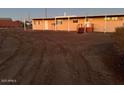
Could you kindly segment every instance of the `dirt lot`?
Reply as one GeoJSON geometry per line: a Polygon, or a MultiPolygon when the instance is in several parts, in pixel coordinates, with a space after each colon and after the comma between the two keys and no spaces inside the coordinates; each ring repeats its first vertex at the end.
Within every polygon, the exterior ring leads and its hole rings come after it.
{"type": "Polygon", "coordinates": [[[118,62],[119,60],[116,52],[113,45],[113,41],[110,36],[109,34],[97,33],[92,33],[78,34],[75,32],[29,32],[1,31],[0,34],[0,84],[49,84],[69,84],[67,85],[74,84],[78,85],[81,84],[124,84],[123,80],[120,77],[117,72],[112,69],[112,65],[108,64],[113,64],[118,62]]]}

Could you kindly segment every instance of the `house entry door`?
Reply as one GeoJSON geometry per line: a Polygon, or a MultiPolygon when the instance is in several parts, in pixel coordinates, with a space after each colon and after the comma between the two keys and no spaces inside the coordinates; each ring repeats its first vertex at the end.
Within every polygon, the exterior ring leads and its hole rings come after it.
{"type": "Polygon", "coordinates": [[[45,30],[48,30],[48,21],[45,21],[45,30]]]}

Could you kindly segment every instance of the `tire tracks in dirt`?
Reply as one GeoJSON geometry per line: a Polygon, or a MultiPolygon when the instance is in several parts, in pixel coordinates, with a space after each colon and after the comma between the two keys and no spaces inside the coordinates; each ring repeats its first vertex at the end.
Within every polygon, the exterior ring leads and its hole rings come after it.
{"type": "MultiPolygon", "coordinates": [[[[39,74],[39,76],[36,77],[42,80],[37,80],[37,84],[39,81],[39,84],[87,84],[92,82],[91,79],[92,81],[90,74],[90,70],[91,70],[90,66],[87,61],[84,57],[81,56],[79,52],[77,53],[75,53],[69,50],[68,48],[64,47],[64,43],[62,46],[62,43],[57,43],[55,40],[57,39],[53,38],[54,39],[46,38],[48,39],[44,39],[48,41],[45,42],[50,42],[55,43],[54,45],[59,48],[60,48],[60,51],[57,51],[61,54],[62,52],[63,57],[66,57],[66,60],[62,61],[58,64],[58,63],[54,61],[52,62],[47,62],[46,65],[42,65],[41,63],[41,70],[40,74],[42,74],[41,79],[39,74]],[[59,65],[66,66],[67,66],[66,70],[64,71],[68,72],[68,74],[64,76],[64,73],[58,72],[57,69],[57,64],[60,67],[59,65]],[[62,81],[57,80],[60,78],[60,79],[61,80],[59,74],[63,74],[62,77],[66,79],[66,78],[70,78],[69,79],[65,80],[65,83],[64,80],[63,78],[62,80],[64,81],[62,81]],[[68,59],[67,55],[68,55],[72,58],[68,59]],[[74,61],[70,62],[69,62],[69,60],[75,60],[74,61]],[[80,59],[77,63],[78,58],[82,59],[81,60],[80,59]],[[75,57],[80,56],[77,58],[75,57]],[[84,77],[84,81],[83,79],[84,77]],[[68,82],[66,81],[68,80],[68,82]]],[[[63,69],[65,68],[64,66],[63,69]]],[[[60,69],[59,67],[58,70],[60,69]]]]}
{"type": "MultiPolygon", "coordinates": [[[[15,50],[12,55],[9,56],[0,62],[0,72],[5,69],[6,69],[6,66],[9,60],[10,60],[16,56],[18,51],[19,51],[21,46],[20,46],[22,43],[21,39],[18,38],[20,37],[17,37],[14,35],[9,34],[10,36],[11,37],[17,40],[18,40],[19,44],[15,50]]],[[[7,34],[5,39],[4,37],[4,40],[2,41],[2,45],[4,41],[8,36],[7,34]]],[[[6,34],[6,33],[5,32],[5,34],[6,34]]]]}
{"type": "MultiPolygon", "coordinates": [[[[35,35],[31,33],[27,33],[28,34],[24,35],[25,33],[7,33],[6,36],[9,37],[16,39],[17,42],[19,42],[15,51],[0,64],[0,79],[4,78],[11,79],[16,79],[17,81],[18,82],[12,84],[38,84],[43,85],[43,84],[48,85],[63,84],[61,85],[70,84],[108,84],[110,83],[108,76],[103,76],[100,71],[94,71],[94,68],[103,64],[98,64],[96,67],[94,64],[97,64],[96,60],[92,60],[92,58],[91,57],[91,62],[86,56],[88,55],[83,52],[85,52],[85,48],[88,53],[90,53],[89,49],[86,47],[97,43],[94,43],[98,41],[92,40],[91,36],[88,44],[86,40],[90,37],[85,36],[88,38],[84,38],[83,39],[81,35],[80,38],[76,35],[74,36],[70,34],[63,37],[60,37],[54,33],[56,35],[51,36],[51,34],[43,33],[45,34],[40,35],[36,33],[35,35]],[[93,64],[93,62],[91,66],[91,63],[92,61],[96,62],[93,64]],[[103,78],[107,78],[108,79],[103,79],[103,78]],[[86,44],[86,46],[82,45],[86,44]]],[[[5,83],[7,84],[11,84],[13,83],[5,83]]],[[[4,38],[5,41],[2,42],[7,42],[4,38]]],[[[92,56],[92,52],[91,55],[92,56]]]]}
{"type": "Polygon", "coordinates": [[[81,54],[84,58],[88,60],[88,63],[85,64],[90,65],[92,70],[90,71],[92,82],[93,80],[92,84],[116,84],[115,80],[113,76],[112,71],[111,73],[109,69],[107,69],[107,68],[102,60],[102,56],[106,55],[106,53],[105,51],[107,50],[106,48],[111,44],[107,43],[109,44],[106,44],[102,43],[104,44],[93,45],[84,50],[81,51],[85,51],[85,53],[81,52],[83,53],[81,54]],[[101,53],[105,53],[105,54],[101,54],[101,53]]]}
{"type": "Polygon", "coordinates": [[[35,72],[36,72],[34,75],[34,76],[30,82],[30,84],[50,84],[53,82],[51,80],[54,78],[51,78],[47,75],[50,75],[52,77],[54,73],[51,73],[51,70],[52,64],[49,62],[44,61],[48,59],[45,58],[45,54],[47,53],[47,42],[50,42],[47,40],[49,40],[46,36],[44,42],[43,40],[43,45],[44,45],[43,49],[40,50],[42,50],[41,53],[40,61],[36,64],[35,72]]]}
{"type": "Polygon", "coordinates": [[[18,35],[17,34],[17,38],[16,35],[10,35],[13,37],[17,39],[19,39],[17,40],[21,43],[18,45],[18,47],[14,53],[14,54],[10,56],[10,57],[5,60],[4,60],[3,64],[0,65],[3,66],[3,70],[2,68],[0,72],[1,76],[0,75],[1,79],[5,78],[6,79],[16,79],[14,78],[17,73],[23,69],[23,66],[25,66],[26,62],[25,62],[27,58],[30,54],[32,52],[29,52],[33,49],[29,49],[32,47],[28,48],[24,48],[26,43],[30,43],[28,42],[23,41],[23,38],[18,35]],[[23,54],[26,56],[22,59],[18,57],[20,56],[18,55],[20,55],[21,58],[23,55],[23,54]],[[28,51],[28,55],[26,52],[28,51]],[[16,64],[17,66],[18,67],[15,66],[16,64]],[[25,55],[24,52],[25,53],[26,53],[25,55]],[[19,60],[20,59],[22,60],[19,60]]]}
{"type": "Polygon", "coordinates": [[[26,64],[25,64],[24,68],[19,71],[21,72],[17,74],[19,75],[16,75],[17,77],[18,78],[20,78],[21,79],[19,81],[19,79],[18,80],[20,84],[28,84],[26,83],[30,84],[34,84],[39,71],[40,71],[40,67],[41,67],[43,61],[43,57],[46,49],[45,44],[44,42],[43,46],[44,44],[44,47],[40,47],[39,45],[39,50],[36,51],[36,49],[34,47],[32,53],[28,59],[29,62],[26,64]],[[33,60],[34,58],[33,57],[37,55],[38,56],[37,60],[33,60]],[[29,78],[26,79],[25,77],[27,73],[28,74],[27,77],[29,78]],[[21,78],[20,77],[20,73],[21,74],[23,75],[21,77],[23,78],[21,78]],[[30,63],[31,61],[32,63],[33,64],[30,63]],[[26,71],[28,72],[25,72],[26,71]]]}
{"type": "Polygon", "coordinates": [[[6,39],[6,34],[2,32],[0,34],[0,49],[1,49],[5,39],[6,39]]]}
{"type": "Polygon", "coordinates": [[[72,51],[67,48],[63,47],[65,46],[61,44],[56,44],[59,46],[63,53],[64,56],[66,52],[66,55],[68,55],[72,58],[71,59],[69,59],[73,61],[71,62],[66,61],[65,64],[67,64],[68,67],[72,76],[72,80],[73,78],[72,83],[73,84],[87,84],[92,82],[91,79],[92,81],[90,73],[91,67],[89,65],[87,60],[81,55],[80,56],[80,52],[76,52],[78,53],[72,51]],[[85,77],[87,78],[84,78],[85,77]]]}
{"type": "MultiPolygon", "coordinates": [[[[24,43],[29,43],[30,45],[29,49],[30,51],[27,57],[24,61],[24,62],[18,71],[19,72],[14,75],[14,80],[15,78],[17,82],[16,83],[16,84],[20,84],[26,77],[25,72],[28,71],[26,70],[30,68],[28,67],[34,63],[30,62],[31,58],[32,60],[33,54],[35,51],[35,49],[32,41],[27,41],[24,43]]],[[[25,83],[29,83],[27,82],[25,81],[25,83]]],[[[24,37],[23,40],[25,40],[24,37]]],[[[27,72],[26,74],[28,74],[27,72]]],[[[24,85],[24,82],[23,83],[24,85]]]]}

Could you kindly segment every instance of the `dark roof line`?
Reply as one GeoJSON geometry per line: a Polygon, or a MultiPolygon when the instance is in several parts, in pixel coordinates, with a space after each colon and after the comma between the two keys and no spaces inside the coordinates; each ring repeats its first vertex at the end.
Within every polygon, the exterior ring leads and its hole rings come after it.
{"type": "MultiPolygon", "coordinates": [[[[102,17],[106,17],[104,16],[108,17],[112,17],[119,16],[119,17],[124,16],[124,14],[110,14],[112,15],[109,14],[107,15],[97,15],[91,16],[93,15],[83,16],[78,16],[72,17],[70,16],[69,18],[73,19],[74,18],[86,18],[84,17],[91,18],[95,18],[100,17],[98,18],[102,17]]],[[[56,18],[51,17],[53,18],[35,18],[31,20],[52,20],[56,18]]],[[[57,17],[57,19],[67,19],[68,17],[68,16],[66,17],[67,16],[63,17],[65,16],[61,17],[57,17]]]]}
{"type": "Polygon", "coordinates": [[[0,20],[13,20],[10,18],[0,18],[0,20]]]}

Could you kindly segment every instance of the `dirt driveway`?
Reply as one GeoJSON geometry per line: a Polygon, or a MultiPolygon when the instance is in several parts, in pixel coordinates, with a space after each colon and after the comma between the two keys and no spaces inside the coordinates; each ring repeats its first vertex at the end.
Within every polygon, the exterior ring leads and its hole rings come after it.
{"type": "Polygon", "coordinates": [[[49,84],[47,85],[52,84],[52,85],[59,84],[68,84],[66,85],[75,84],[77,85],[82,84],[120,84],[115,75],[108,67],[106,63],[106,62],[113,61],[115,57],[114,58],[113,51],[113,42],[109,35],[110,34],[96,33],[92,33],[78,34],[75,32],[0,32],[0,84],[49,84]]]}

